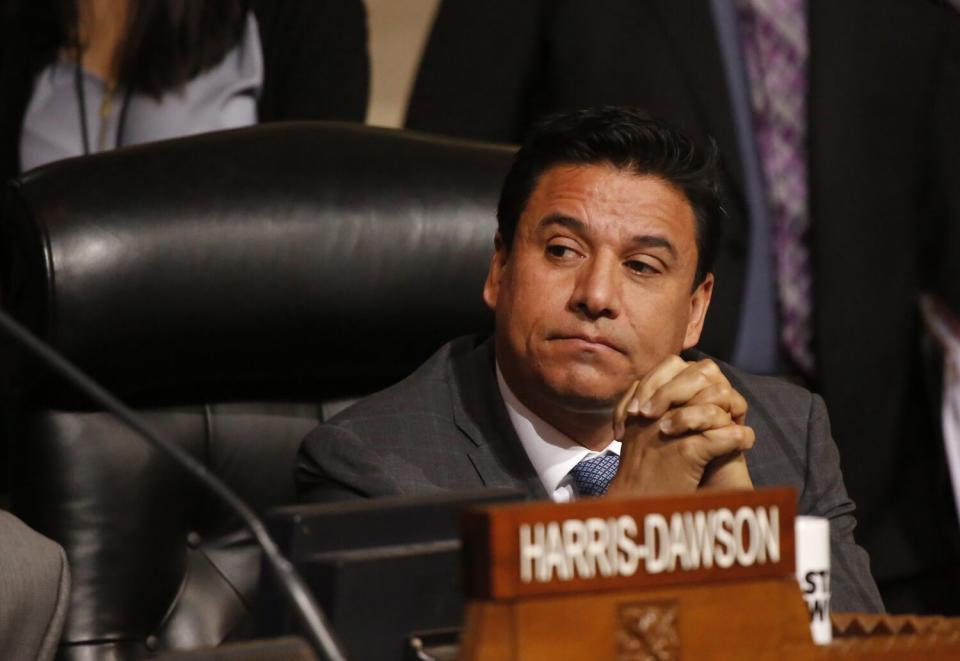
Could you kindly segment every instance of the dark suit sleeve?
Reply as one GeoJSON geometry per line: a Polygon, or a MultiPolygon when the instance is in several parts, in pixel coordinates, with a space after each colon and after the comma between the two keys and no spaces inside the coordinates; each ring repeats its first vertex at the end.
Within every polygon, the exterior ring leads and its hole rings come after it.
{"type": "Polygon", "coordinates": [[[933,250],[942,250],[939,260],[940,268],[938,287],[940,296],[956,315],[960,315],[960,15],[945,8],[942,25],[944,35],[936,89],[938,93],[935,117],[936,124],[931,137],[933,147],[936,151],[937,173],[937,191],[941,201],[937,206],[940,219],[932,238],[933,250]]]}
{"type": "Polygon", "coordinates": [[[829,519],[831,535],[831,609],[836,612],[883,612],[883,606],[876,584],[870,572],[868,555],[854,540],[853,532],[856,525],[854,515],[855,505],[847,494],[840,470],[839,453],[830,432],[829,420],[824,402],[818,395],[812,395],[808,421],[807,450],[807,464],[804,489],[799,498],[798,512],[829,519]]]}
{"type": "Polygon", "coordinates": [[[259,107],[261,121],[306,120],[337,120],[361,122],[365,119],[369,89],[369,61],[367,43],[367,17],[363,0],[259,0],[252,5],[260,27],[265,69],[264,88],[259,107]]]}
{"type": "Polygon", "coordinates": [[[351,431],[331,424],[322,424],[307,435],[300,447],[295,475],[298,497],[301,502],[321,502],[401,495],[401,490],[384,467],[384,462],[373,452],[351,431]]]}
{"type": "Polygon", "coordinates": [[[540,61],[542,4],[533,0],[442,0],[422,60],[409,105],[406,121],[407,127],[457,136],[500,142],[519,142],[526,127],[540,61]]]}
{"type": "Polygon", "coordinates": [[[299,501],[310,502],[420,495],[448,490],[439,485],[426,474],[432,463],[444,463],[444,457],[421,447],[428,444],[423,442],[417,443],[412,447],[401,439],[420,439],[428,437],[421,426],[407,425],[406,434],[399,432],[404,424],[389,415],[358,422],[345,421],[323,424],[307,435],[300,447],[295,476],[299,501]]]}

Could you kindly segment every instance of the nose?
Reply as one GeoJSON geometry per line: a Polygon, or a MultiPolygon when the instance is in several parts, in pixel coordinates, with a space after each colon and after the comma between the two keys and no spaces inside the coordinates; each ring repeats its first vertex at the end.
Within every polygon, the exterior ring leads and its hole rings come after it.
{"type": "Polygon", "coordinates": [[[620,290],[620,263],[616,256],[611,254],[598,253],[591,256],[577,269],[575,286],[570,301],[570,306],[573,311],[583,315],[589,319],[608,318],[612,319],[618,317],[621,311],[620,290]]]}

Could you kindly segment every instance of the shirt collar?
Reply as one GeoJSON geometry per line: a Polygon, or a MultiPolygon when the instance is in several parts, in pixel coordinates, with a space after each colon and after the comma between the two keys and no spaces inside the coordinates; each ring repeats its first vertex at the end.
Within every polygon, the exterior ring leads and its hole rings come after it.
{"type": "Polygon", "coordinates": [[[496,372],[498,386],[512,424],[523,447],[548,494],[553,494],[570,470],[583,459],[611,452],[620,455],[621,441],[613,440],[603,452],[595,452],[587,449],[542,419],[523,404],[514,394],[506,383],[497,363],[496,372]]]}

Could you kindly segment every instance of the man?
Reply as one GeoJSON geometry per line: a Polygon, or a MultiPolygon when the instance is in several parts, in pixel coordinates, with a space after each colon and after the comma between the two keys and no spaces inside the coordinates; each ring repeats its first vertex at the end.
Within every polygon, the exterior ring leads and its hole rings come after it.
{"type": "Polygon", "coordinates": [[[462,338],[447,345],[406,380],[355,405],[307,436],[301,449],[297,479],[307,500],[404,495],[501,485],[561,501],[593,494],[691,493],[699,488],[751,488],[756,485],[788,484],[797,488],[800,512],[831,518],[834,607],[838,610],[882,610],[864,552],[853,542],[853,504],[847,498],[822,402],[805,390],[776,380],[749,376],[696,354],[678,355],[698,343],[713,290],[712,264],[720,237],[720,212],[712,158],[682,134],[629,109],[605,108],[562,115],[539,127],[520,150],[501,191],[495,249],[482,296],[495,313],[494,339],[462,338]]]}
{"type": "Polygon", "coordinates": [[[960,70],[960,17],[941,0],[524,0],[442,0],[411,99],[408,127],[491,141],[519,142],[539,115],[601,104],[631,104],[668,119],[700,142],[713,135],[721,149],[721,183],[728,220],[715,267],[717,277],[710,317],[699,346],[710,354],[755,373],[789,374],[822,395],[829,407],[849,492],[858,505],[858,538],[869,552],[887,607],[896,612],[960,612],[960,534],[935,417],[936,393],[924,379],[918,299],[921,292],[935,292],[955,314],[960,312],[960,70]]]}

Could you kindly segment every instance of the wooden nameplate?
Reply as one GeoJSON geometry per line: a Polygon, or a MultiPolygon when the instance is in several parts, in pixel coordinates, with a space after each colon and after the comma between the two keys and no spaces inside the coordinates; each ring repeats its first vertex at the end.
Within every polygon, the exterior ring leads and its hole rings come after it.
{"type": "Polygon", "coordinates": [[[602,498],[559,504],[546,502],[480,508],[467,513],[463,522],[464,581],[468,604],[460,658],[479,661],[581,659],[615,659],[623,661],[690,659],[845,659],[960,658],[960,625],[944,618],[899,618],[858,615],[834,615],[835,643],[816,647],[810,637],[809,615],[795,577],[795,494],[787,488],[731,492],[700,492],[689,496],[636,499],[602,498]]]}
{"type": "Polygon", "coordinates": [[[744,658],[744,643],[749,640],[749,659],[814,659],[806,609],[794,576],[794,537],[795,497],[792,490],[780,488],[735,492],[701,492],[690,496],[635,499],[603,498],[564,504],[540,503],[484,508],[469,512],[464,519],[465,580],[468,603],[461,658],[474,660],[567,659],[655,659],[744,658]]]}
{"type": "Polygon", "coordinates": [[[789,488],[731,492],[701,492],[695,495],[637,499],[615,498],[588,499],[565,504],[542,502],[475,509],[464,515],[463,534],[468,598],[494,599],[697,584],[712,582],[783,577],[793,577],[795,558],[794,541],[795,495],[789,488]]]}

